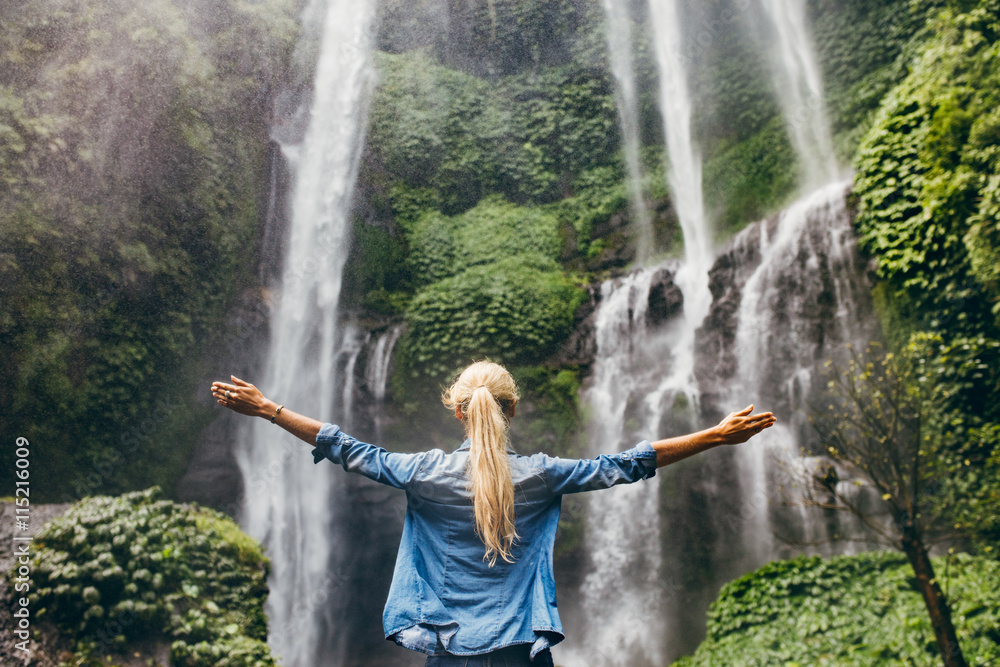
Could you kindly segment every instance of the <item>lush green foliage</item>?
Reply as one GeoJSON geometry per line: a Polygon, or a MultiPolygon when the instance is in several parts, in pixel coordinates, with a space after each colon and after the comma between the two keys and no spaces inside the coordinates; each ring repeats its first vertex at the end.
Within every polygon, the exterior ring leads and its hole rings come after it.
{"type": "Polygon", "coordinates": [[[921,327],[975,335],[996,331],[1000,306],[1000,293],[993,275],[996,253],[997,218],[992,214],[1000,156],[996,141],[1000,130],[1000,50],[997,2],[982,2],[980,7],[966,14],[943,13],[934,25],[936,29],[907,78],[889,94],[859,151],[855,189],[859,203],[857,227],[862,248],[877,258],[878,274],[907,299],[907,307],[915,310],[921,327]]]}
{"type": "Polygon", "coordinates": [[[995,504],[1000,487],[995,471],[997,407],[1000,403],[1000,385],[995,372],[1000,331],[1000,284],[997,280],[1000,230],[997,202],[1000,161],[1000,5],[994,0],[978,0],[936,8],[928,30],[917,34],[910,71],[886,97],[858,151],[855,189],[858,203],[857,228],[862,249],[874,258],[881,281],[876,294],[884,325],[894,348],[921,347],[928,380],[940,392],[934,436],[949,441],[943,460],[949,472],[941,492],[950,520],[982,550],[998,548],[996,527],[988,512],[995,504]]]}
{"type": "Polygon", "coordinates": [[[707,202],[713,202],[716,207],[712,212],[719,233],[728,233],[771,213],[794,193],[797,183],[796,170],[796,157],[788,138],[783,121],[776,117],[759,132],[739,143],[726,147],[719,145],[718,154],[705,164],[705,196],[707,202]]]}
{"type": "Polygon", "coordinates": [[[393,199],[393,208],[404,207],[413,188],[430,188],[431,201],[441,211],[452,214],[466,210],[490,193],[500,193],[518,202],[552,201],[559,197],[574,174],[588,166],[616,160],[617,119],[607,72],[572,65],[508,77],[496,84],[439,65],[422,52],[394,56],[382,54],[379,59],[381,79],[372,108],[368,141],[373,161],[381,167],[371,175],[392,185],[405,184],[402,202],[393,199]]]}
{"type": "Polygon", "coordinates": [[[76,639],[76,665],[104,664],[102,656],[125,652],[131,640],[155,638],[170,643],[172,664],[187,667],[264,667],[275,664],[266,643],[267,631],[263,605],[267,593],[266,578],[269,566],[258,544],[225,516],[212,510],[184,507],[162,499],[158,487],[117,497],[90,497],[79,502],[60,517],[47,524],[35,538],[36,555],[32,564],[32,608],[38,620],[53,622],[62,634],[76,639]]]}
{"type": "MultiPolygon", "coordinates": [[[[245,248],[253,248],[266,137],[264,87],[278,79],[296,34],[292,4],[279,0],[263,3],[216,0],[188,3],[160,0],[123,7],[120,3],[55,0],[7,6],[0,32],[0,301],[0,407],[13,431],[38,445],[33,473],[39,498],[68,499],[99,491],[118,491],[161,481],[170,485],[183,466],[202,414],[192,406],[192,385],[204,345],[212,343],[237,290],[249,284],[253,268],[245,248]]],[[[5,466],[0,481],[11,480],[5,466]]]]}
{"type": "Polygon", "coordinates": [[[570,330],[575,310],[581,301],[581,290],[550,265],[537,266],[519,259],[508,259],[491,265],[477,266],[434,284],[416,294],[407,311],[408,332],[403,342],[405,353],[414,373],[442,379],[477,358],[488,357],[506,363],[528,363],[541,361],[570,330]]]}
{"type": "Polygon", "coordinates": [[[563,65],[574,59],[581,59],[594,50],[594,43],[603,44],[599,21],[600,11],[598,5],[571,0],[470,0],[457,4],[443,5],[432,0],[387,0],[379,4],[379,24],[378,49],[391,53],[423,49],[446,66],[478,76],[494,79],[546,67],[563,65]]]}
{"type": "Polygon", "coordinates": [[[449,217],[431,211],[405,227],[410,249],[408,259],[414,279],[420,287],[405,313],[409,328],[402,347],[412,373],[441,379],[476,357],[488,356],[507,363],[534,363],[552,351],[552,346],[570,331],[575,310],[583,298],[582,291],[565,277],[557,261],[561,247],[555,218],[538,209],[524,209],[492,196],[464,214],[449,217]]]}
{"type": "Polygon", "coordinates": [[[343,298],[340,305],[345,308],[361,307],[372,314],[395,316],[401,314],[409,298],[407,291],[410,279],[406,258],[406,250],[400,234],[394,234],[382,228],[357,220],[354,225],[351,241],[351,250],[343,274],[343,298]]]}
{"type": "Polygon", "coordinates": [[[496,195],[483,200],[474,208],[461,215],[450,217],[434,212],[428,213],[406,228],[410,251],[407,259],[415,281],[422,285],[456,275],[473,267],[491,264],[514,257],[539,267],[559,268],[555,261],[560,255],[560,241],[556,219],[537,208],[524,208],[512,205],[496,195]]]}
{"type": "Polygon", "coordinates": [[[840,158],[849,160],[854,153],[860,140],[868,131],[876,112],[887,93],[907,75],[910,62],[926,37],[926,20],[942,3],[937,0],[847,0],[839,3],[815,3],[813,31],[822,63],[830,118],[840,158]]]}
{"type": "MultiPolygon", "coordinates": [[[[876,552],[835,558],[801,557],[788,561],[776,561],[725,586],[709,612],[707,639],[693,655],[674,664],[682,667],[740,664],[748,667],[769,665],[850,666],[893,664],[920,665],[939,664],[934,635],[920,594],[916,589],[909,564],[901,554],[876,552]]],[[[988,665],[1000,659],[1000,562],[959,554],[933,559],[936,573],[952,604],[954,619],[965,656],[971,665],[988,665]]]]}

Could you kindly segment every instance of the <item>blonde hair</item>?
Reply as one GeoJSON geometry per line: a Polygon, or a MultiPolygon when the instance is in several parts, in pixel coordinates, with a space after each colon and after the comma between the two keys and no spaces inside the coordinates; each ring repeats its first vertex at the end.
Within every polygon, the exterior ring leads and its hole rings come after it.
{"type": "Polygon", "coordinates": [[[462,409],[467,435],[471,441],[469,464],[468,469],[475,513],[476,531],[486,547],[485,557],[492,568],[498,556],[507,562],[514,563],[511,552],[516,535],[514,517],[514,488],[507,453],[509,423],[505,413],[519,398],[516,384],[508,371],[498,364],[488,361],[477,361],[463,371],[453,385],[444,392],[441,400],[449,410],[462,409]]]}

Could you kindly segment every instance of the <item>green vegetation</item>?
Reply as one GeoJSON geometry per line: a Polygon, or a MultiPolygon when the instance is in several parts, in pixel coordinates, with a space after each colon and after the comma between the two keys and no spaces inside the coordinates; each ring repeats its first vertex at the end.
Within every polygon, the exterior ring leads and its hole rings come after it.
{"type": "Polygon", "coordinates": [[[371,112],[369,142],[373,164],[371,177],[388,185],[394,214],[412,205],[413,188],[428,188],[423,201],[448,214],[463,212],[492,192],[520,203],[547,202],[564,196],[568,180],[588,165],[616,162],[617,118],[607,72],[574,64],[505,78],[497,84],[437,64],[425,53],[419,51],[401,55],[381,54],[378,61],[381,78],[371,112]]]}
{"type": "MultiPolygon", "coordinates": [[[[280,79],[296,35],[293,3],[216,0],[188,3],[158,0],[123,7],[120,3],[49,0],[8,6],[0,31],[0,345],[0,407],[12,432],[33,442],[33,488],[39,500],[67,500],[98,492],[118,492],[163,482],[168,489],[186,464],[193,440],[207,415],[193,405],[194,383],[237,293],[253,285],[253,249],[258,222],[257,199],[263,187],[268,99],[264,90],[280,79]]],[[[12,489],[12,467],[0,471],[0,484],[12,489]]]]}
{"type": "Polygon", "coordinates": [[[561,251],[556,219],[537,209],[523,209],[492,196],[464,214],[451,218],[432,212],[405,226],[410,249],[408,260],[419,289],[405,312],[409,329],[402,343],[402,357],[414,375],[443,380],[475,356],[488,356],[506,363],[519,364],[540,362],[570,330],[576,308],[582,302],[583,292],[565,277],[556,259],[561,251]]]}
{"type": "Polygon", "coordinates": [[[938,0],[917,0],[906,2],[895,0],[846,0],[837,4],[815,3],[813,31],[822,62],[829,112],[838,154],[843,161],[851,161],[861,140],[868,131],[885,95],[908,74],[910,63],[928,35],[927,20],[943,4],[938,0]]]}
{"type": "Polygon", "coordinates": [[[275,664],[266,643],[267,629],[263,607],[269,564],[259,545],[225,516],[209,509],[184,507],[162,499],[158,487],[117,497],[89,497],[77,503],[64,515],[48,523],[35,538],[36,555],[32,563],[32,609],[38,621],[52,622],[63,637],[74,640],[72,664],[79,667],[105,665],[105,657],[126,653],[134,639],[169,643],[172,664],[184,667],[266,667],[275,664]]]}
{"type": "MultiPolygon", "coordinates": [[[[965,370],[957,358],[940,361],[945,352],[939,338],[919,334],[900,353],[883,353],[872,345],[862,353],[853,350],[849,364],[833,373],[828,383],[828,410],[813,417],[828,454],[839,466],[825,466],[800,484],[811,505],[851,513],[868,531],[907,556],[930,617],[939,649],[946,665],[964,665],[948,602],[928,556],[934,544],[959,538],[962,524],[949,521],[956,508],[966,503],[958,496],[985,487],[979,477],[982,461],[974,469],[968,457],[984,453],[967,447],[967,434],[962,426],[961,411],[948,411],[960,390],[959,377],[970,368],[978,376],[985,365],[976,353],[968,356],[965,370]],[[868,489],[869,499],[855,489],[845,495],[840,484],[840,472],[845,470],[856,486],[868,489]],[[943,371],[958,370],[948,382],[942,381],[943,371]],[[870,498],[878,496],[884,503],[871,504],[870,498]]],[[[996,349],[975,351],[981,354],[997,353],[996,349]]]]}
{"type": "MultiPolygon", "coordinates": [[[[856,666],[893,664],[916,665],[940,664],[932,629],[907,561],[901,554],[876,552],[826,559],[805,556],[787,561],[777,561],[726,585],[710,609],[706,640],[693,655],[674,663],[678,667],[690,667],[735,664],[748,666],[856,666]]],[[[933,559],[941,584],[953,603],[953,617],[966,658],[971,665],[990,665],[1000,658],[1000,562],[957,554],[933,559]]]]}
{"type": "Polygon", "coordinates": [[[1000,44],[996,41],[999,27],[997,2],[983,2],[973,11],[957,14],[948,9],[935,19],[934,30],[909,74],[886,98],[872,128],[859,148],[855,189],[859,205],[857,227],[862,248],[877,258],[878,275],[894,290],[902,308],[915,311],[917,327],[971,335],[994,334],[1000,321],[1000,291],[993,275],[997,253],[995,205],[1000,159],[997,140],[1000,135],[1000,44]]]}
{"type": "Polygon", "coordinates": [[[1000,329],[1000,286],[995,279],[998,229],[996,190],[1000,168],[1000,114],[1000,5],[994,0],[983,0],[940,10],[933,19],[907,76],[886,96],[872,126],[859,147],[854,191],[858,202],[857,226],[861,248],[875,259],[880,282],[877,301],[890,342],[896,350],[917,344],[931,370],[927,375],[942,395],[934,419],[940,436],[949,439],[949,464],[956,474],[950,496],[954,521],[980,549],[997,549],[997,528],[988,519],[974,519],[965,498],[974,499],[978,507],[991,507],[1000,491],[1000,481],[987,471],[995,470],[996,424],[1000,422],[1000,386],[996,374],[1000,329]]]}
{"type": "Polygon", "coordinates": [[[753,221],[764,218],[787,200],[796,190],[796,158],[786,134],[784,122],[776,116],[761,131],[745,140],[730,147],[718,146],[719,153],[705,165],[705,201],[718,202],[714,215],[718,222],[716,236],[727,235],[753,221]]]}

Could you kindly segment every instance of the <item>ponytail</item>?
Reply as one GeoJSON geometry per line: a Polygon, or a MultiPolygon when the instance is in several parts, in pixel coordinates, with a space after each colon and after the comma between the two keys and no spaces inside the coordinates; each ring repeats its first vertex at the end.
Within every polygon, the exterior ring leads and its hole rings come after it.
{"type": "Polygon", "coordinates": [[[471,442],[468,472],[474,507],[476,531],[486,548],[484,556],[492,568],[498,556],[507,562],[514,562],[511,553],[516,534],[514,518],[514,487],[506,449],[508,444],[508,420],[504,413],[519,399],[513,378],[503,367],[491,362],[480,361],[467,368],[444,394],[443,402],[450,409],[461,408],[466,426],[466,433],[471,442]]]}

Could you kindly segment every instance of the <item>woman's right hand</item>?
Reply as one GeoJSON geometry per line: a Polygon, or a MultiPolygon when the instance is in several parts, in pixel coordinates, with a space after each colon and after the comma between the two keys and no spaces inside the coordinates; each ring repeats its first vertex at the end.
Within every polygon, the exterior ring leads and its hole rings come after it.
{"type": "Polygon", "coordinates": [[[715,427],[719,436],[725,444],[737,444],[745,442],[763,430],[771,426],[776,422],[776,418],[771,412],[752,414],[753,404],[741,410],[729,414],[715,427]]]}
{"type": "Polygon", "coordinates": [[[211,389],[213,396],[217,399],[218,403],[238,413],[250,416],[267,417],[274,413],[273,404],[253,385],[231,375],[232,384],[220,382],[213,382],[211,389]]]}

